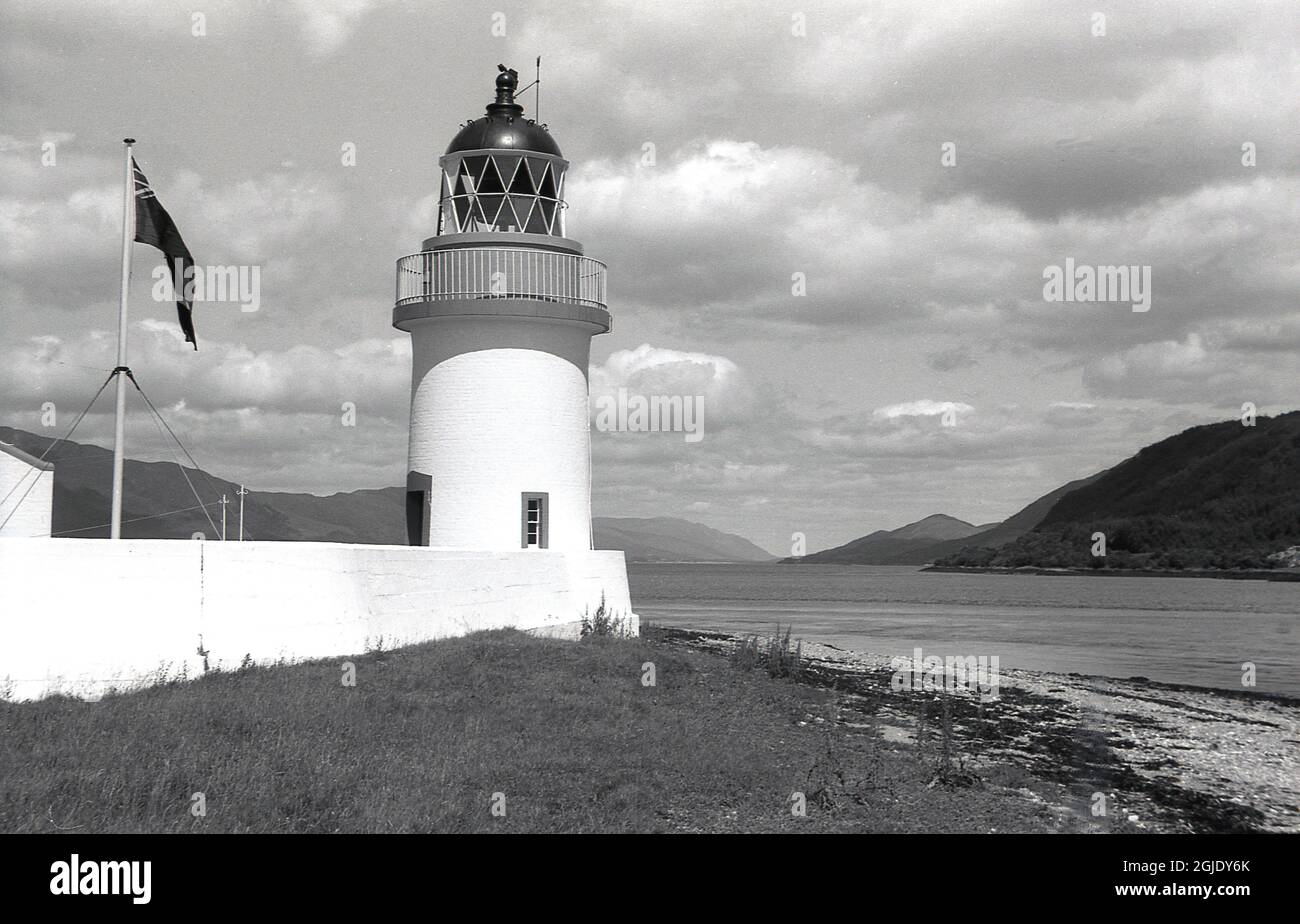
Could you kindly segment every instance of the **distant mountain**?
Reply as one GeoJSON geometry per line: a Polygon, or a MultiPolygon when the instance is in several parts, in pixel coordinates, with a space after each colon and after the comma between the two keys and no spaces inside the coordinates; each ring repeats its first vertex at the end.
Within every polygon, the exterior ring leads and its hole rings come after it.
{"type": "Polygon", "coordinates": [[[898,558],[923,554],[925,550],[945,541],[958,541],[980,533],[982,527],[942,514],[935,514],[893,530],[881,530],[837,547],[797,558],[786,558],[783,562],[859,564],[888,564],[899,563],[898,558]]]}
{"type": "Polygon", "coordinates": [[[1072,481],[1036,500],[1003,522],[982,527],[978,531],[967,536],[936,543],[902,553],[889,559],[885,564],[926,564],[970,548],[997,548],[1017,539],[1042,522],[1054,505],[1067,494],[1096,480],[1106,473],[1102,472],[1094,475],[1072,481]]]}
{"type": "Polygon", "coordinates": [[[916,539],[931,540],[942,540],[966,537],[979,531],[979,527],[956,518],[942,514],[934,514],[915,522],[891,531],[890,535],[897,539],[908,540],[916,539]]]}
{"type": "Polygon", "coordinates": [[[1061,567],[1177,569],[1190,568],[1265,568],[1274,565],[1268,557],[1300,543],[1300,410],[1273,417],[1258,417],[1253,427],[1235,420],[1195,427],[1144,448],[1134,456],[1060,497],[1033,530],[996,549],[970,549],[940,559],[938,564],[981,567],[1061,567]],[[1091,555],[1094,532],[1106,534],[1106,557],[1091,555]]]}
{"type": "Polygon", "coordinates": [[[596,517],[593,521],[596,549],[624,549],[629,561],[666,562],[747,562],[773,561],[775,556],[739,536],[723,532],[686,520],[667,517],[645,518],[614,518],[596,517]]]}
{"type": "MultiPolygon", "coordinates": [[[[405,545],[405,489],[392,487],[337,493],[326,497],[296,493],[250,491],[245,497],[245,534],[248,539],[288,541],[323,541],[405,545]]],[[[183,471],[175,464],[127,460],[124,473],[123,535],[129,538],[189,538],[198,531],[212,539],[219,535],[222,508],[214,502],[224,494],[231,502],[227,509],[227,536],[238,536],[238,485],[189,466],[183,471]],[[209,505],[206,517],[195,492],[209,505]]],[[[594,518],[596,548],[626,550],[628,561],[770,561],[775,557],[744,539],[684,520],[671,518],[621,519],[594,518]]],[[[91,445],[63,441],[46,458],[56,464],[53,528],[55,535],[102,539],[109,534],[112,451],[91,445]]],[[[54,440],[9,427],[0,427],[0,440],[39,457],[54,440]]]]}

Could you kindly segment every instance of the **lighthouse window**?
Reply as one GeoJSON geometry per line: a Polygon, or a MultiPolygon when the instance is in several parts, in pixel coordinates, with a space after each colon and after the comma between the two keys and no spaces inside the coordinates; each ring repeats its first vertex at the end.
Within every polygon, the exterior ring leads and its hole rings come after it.
{"type": "Polygon", "coordinates": [[[547,234],[550,221],[549,216],[542,211],[542,203],[538,203],[533,209],[529,218],[528,218],[525,230],[529,233],[540,234],[547,234]]]}
{"type": "Polygon", "coordinates": [[[545,157],[496,152],[491,154],[449,155],[443,160],[444,172],[441,193],[440,234],[493,231],[523,232],[563,236],[563,162],[553,163],[545,157]]]}
{"type": "Polygon", "coordinates": [[[523,493],[522,500],[521,548],[547,548],[547,493],[523,493]]]}
{"type": "Polygon", "coordinates": [[[521,168],[519,162],[522,158],[517,158],[515,163],[509,166],[505,175],[512,177],[509,186],[510,193],[533,195],[534,187],[527,169],[521,168]]]}

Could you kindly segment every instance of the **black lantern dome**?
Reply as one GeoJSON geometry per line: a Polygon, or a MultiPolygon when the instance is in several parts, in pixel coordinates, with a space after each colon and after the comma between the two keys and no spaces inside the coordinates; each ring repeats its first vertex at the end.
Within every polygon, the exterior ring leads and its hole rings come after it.
{"type": "Polygon", "coordinates": [[[560,148],[546,128],[532,120],[523,118],[523,107],[515,102],[514,95],[518,85],[518,77],[516,71],[502,67],[496,81],[496,100],[487,106],[485,116],[467,123],[453,139],[446,150],[447,154],[472,150],[495,149],[510,149],[535,152],[561,157],[560,148]]]}

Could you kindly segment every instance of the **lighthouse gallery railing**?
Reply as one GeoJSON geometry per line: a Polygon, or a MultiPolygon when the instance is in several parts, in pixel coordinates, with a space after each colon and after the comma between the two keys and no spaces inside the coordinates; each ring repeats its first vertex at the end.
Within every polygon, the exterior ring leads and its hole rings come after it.
{"type": "Polygon", "coordinates": [[[521,248],[497,248],[454,249],[423,252],[402,257],[397,262],[396,305],[416,302],[472,298],[500,298],[523,297],[606,308],[606,265],[596,260],[578,255],[521,248]]]}

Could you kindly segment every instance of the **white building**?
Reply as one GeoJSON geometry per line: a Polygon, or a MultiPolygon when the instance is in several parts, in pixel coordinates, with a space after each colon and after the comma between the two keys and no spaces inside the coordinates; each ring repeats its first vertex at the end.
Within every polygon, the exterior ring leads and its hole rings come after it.
{"type": "Polygon", "coordinates": [[[50,537],[52,529],[54,467],[52,463],[42,461],[10,444],[0,442],[0,538],[19,537],[50,537]]]}
{"type": "Polygon", "coordinates": [[[398,260],[394,326],[411,334],[413,358],[407,497],[409,544],[448,548],[586,551],[592,549],[588,370],[591,338],[612,328],[605,300],[605,265],[584,256],[582,244],[565,237],[564,181],[568,165],[546,127],[526,118],[514,98],[517,76],[504,70],[496,80],[497,95],[484,116],[462,127],[441,159],[441,198],[437,234],[423,242],[423,251],[398,260]]]}

